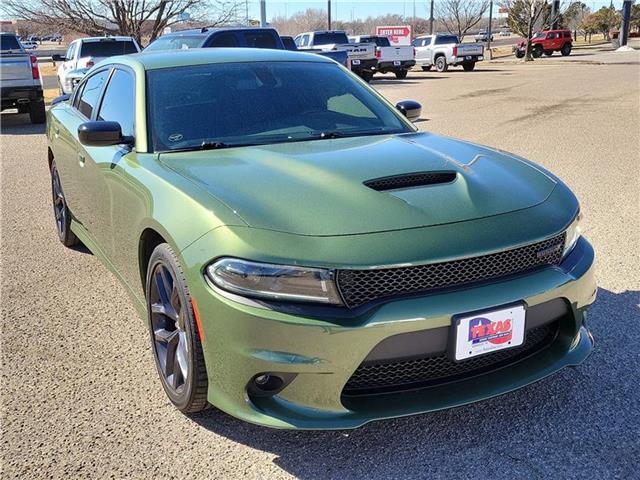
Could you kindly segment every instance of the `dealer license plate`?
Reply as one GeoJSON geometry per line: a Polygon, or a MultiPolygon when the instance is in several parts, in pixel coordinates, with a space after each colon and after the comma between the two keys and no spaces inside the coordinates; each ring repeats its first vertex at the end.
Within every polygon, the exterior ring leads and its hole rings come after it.
{"type": "Polygon", "coordinates": [[[455,333],[454,357],[456,361],[522,345],[524,341],[525,327],[525,307],[521,303],[510,306],[479,313],[458,315],[453,318],[453,329],[455,333]]]}
{"type": "Polygon", "coordinates": [[[360,63],[361,63],[359,59],[354,59],[351,61],[352,65],[360,65],[360,63]]]}
{"type": "Polygon", "coordinates": [[[393,62],[394,64],[394,66],[399,66],[401,65],[401,61],[397,61],[397,60],[393,62]]]}

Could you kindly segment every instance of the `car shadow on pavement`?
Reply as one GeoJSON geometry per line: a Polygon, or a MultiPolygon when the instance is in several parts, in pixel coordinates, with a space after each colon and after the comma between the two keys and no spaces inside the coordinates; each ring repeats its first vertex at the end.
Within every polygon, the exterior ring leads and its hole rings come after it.
{"type": "Polygon", "coordinates": [[[637,472],[635,462],[640,451],[637,439],[637,408],[640,395],[640,362],[636,361],[640,345],[637,330],[640,320],[640,291],[616,293],[600,288],[597,300],[589,312],[588,321],[595,338],[595,351],[581,366],[564,369],[548,378],[514,392],[481,402],[434,413],[372,423],[350,431],[278,431],[252,425],[235,419],[215,409],[191,417],[195,422],[217,434],[257,449],[275,454],[274,463],[288,473],[300,479],[360,478],[631,478],[637,472]]]}
{"type": "Polygon", "coordinates": [[[16,113],[2,113],[0,120],[0,134],[19,135],[39,135],[45,133],[46,128],[46,124],[34,124],[30,123],[29,114],[20,114],[16,113]]]}

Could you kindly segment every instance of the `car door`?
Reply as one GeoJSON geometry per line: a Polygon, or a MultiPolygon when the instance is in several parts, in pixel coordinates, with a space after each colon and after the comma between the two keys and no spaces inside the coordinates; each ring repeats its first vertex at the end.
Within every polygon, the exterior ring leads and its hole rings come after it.
{"type": "MultiPolygon", "coordinates": [[[[87,219],[92,236],[108,258],[114,258],[116,247],[114,225],[120,223],[116,218],[127,213],[119,211],[113,197],[114,185],[119,185],[124,157],[131,155],[131,148],[121,145],[97,147],[84,147],[86,153],[83,180],[88,187],[86,203],[88,209],[87,219]]],[[[114,121],[119,123],[124,136],[135,136],[134,120],[135,116],[135,74],[125,66],[117,66],[111,71],[100,101],[95,121],[114,121]]]]}

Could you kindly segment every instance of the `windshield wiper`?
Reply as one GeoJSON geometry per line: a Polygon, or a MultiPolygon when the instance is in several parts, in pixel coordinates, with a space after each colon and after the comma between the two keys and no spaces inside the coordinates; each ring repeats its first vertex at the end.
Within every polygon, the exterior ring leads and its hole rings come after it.
{"type": "Polygon", "coordinates": [[[334,131],[329,131],[327,132],[322,132],[320,133],[318,138],[321,139],[328,139],[343,138],[347,136],[349,136],[340,132],[334,131]]]}

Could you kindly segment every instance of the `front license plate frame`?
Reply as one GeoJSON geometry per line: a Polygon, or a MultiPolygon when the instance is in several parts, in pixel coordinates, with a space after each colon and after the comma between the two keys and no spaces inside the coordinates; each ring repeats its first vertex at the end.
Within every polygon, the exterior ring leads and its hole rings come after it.
{"type": "Polygon", "coordinates": [[[488,309],[456,315],[452,319],[452,328],[450,334],[450,357],[457,362],[511,348],[521,346],[525,341],[526,305],[523,301],[488,309]]]}

